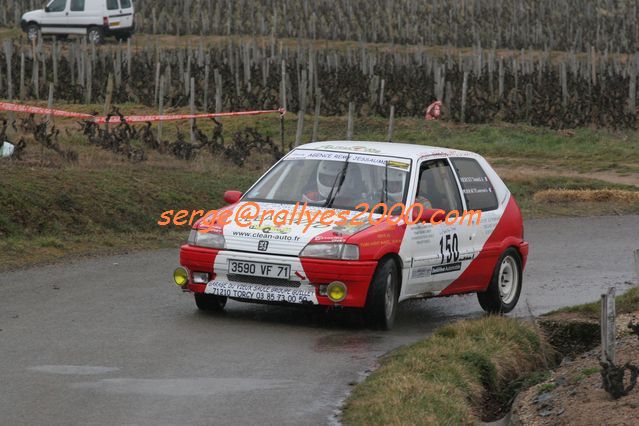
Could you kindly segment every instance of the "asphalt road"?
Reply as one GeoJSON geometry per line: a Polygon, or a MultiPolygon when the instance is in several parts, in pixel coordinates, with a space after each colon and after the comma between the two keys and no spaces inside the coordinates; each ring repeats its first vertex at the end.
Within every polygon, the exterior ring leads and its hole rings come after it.
{"type": "MultiPolygon", "coordinates": [[[[226,314],[218,316],[196,312],[191,296],[179,292],[171,283],[171,273],[177,262],[176,249],[102,258],[0,274],[0,424],[13,425],[135,424],[144,425],[185,424],[320,424],[335,422],[334,414],[353,382],[374,366],[379,355],[428,335],[436,327],[459,318],[482,315],[474,295],[402,304],[395,330],[387,333],[368,331],[348,317],[292,308],[229,303],[226,314]]],[[[574,219],[560,219],[527,222],[526,237],[531,243],[531,254],[517,315],[538,314],[562,306],[595,300],[608,285],[625,291],[634,277],[633,250],[639,249],[639,216],[574,219]]]]}

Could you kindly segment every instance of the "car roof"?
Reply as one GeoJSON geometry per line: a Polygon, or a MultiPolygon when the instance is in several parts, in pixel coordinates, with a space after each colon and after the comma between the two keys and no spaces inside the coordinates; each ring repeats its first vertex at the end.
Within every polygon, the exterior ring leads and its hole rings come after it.
{"type": "Polygon", "coordinates": [[[364,154],[374,154],[408,158],[416,160],[425,157],[441,157],[453,156],[478,157],[480,155],[467,151],[423,145],[388,142],[358,141],[324,141],[310,143],[299,146],[297,149],[352,152],[358,152],[364,154]]]}

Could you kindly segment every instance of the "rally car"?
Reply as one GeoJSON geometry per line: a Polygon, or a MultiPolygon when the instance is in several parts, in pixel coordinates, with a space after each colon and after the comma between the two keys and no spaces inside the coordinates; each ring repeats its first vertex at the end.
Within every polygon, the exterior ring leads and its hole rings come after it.
{"type": "Polygon", "coordinates": [[[187,243],[180,248],[180,267],[174,272],[174,281],[185,291],[193,293],[198,309],[213,311],[223,310],[228,299],[246,302],[319,305],[327,307],[360,308],[372,327],[387,329],[393,326],[399,303],[407,299],[437,297],[476,292],[481,307],[489,313],[507,313],[517,305],[522,286],[522,273],[528,254],[520,209],[506,186],[484,158],[472,152],[418,145],[372,142],[333,141],[307,144],[290,152],[265,173],[245,194],[235,191],[225,192],[227,220],[220,223],[204,218],[194,224],[187,243]],[[461,222],[453,220],[452,211],[481,213],[480,220],[461,222]],[[330,209],[342,219],[328,224],[307,212],[322,213],[330,209]],[[246,213],[247,205],[262,210],[257,218],[246,213]],[[422,206],[400,214],[403,206],[422,206]],[[391,215],[383,206],[399,206],[391,215]],[[371,206],[368,218],[362,210],[364,205],[371,206]]]}

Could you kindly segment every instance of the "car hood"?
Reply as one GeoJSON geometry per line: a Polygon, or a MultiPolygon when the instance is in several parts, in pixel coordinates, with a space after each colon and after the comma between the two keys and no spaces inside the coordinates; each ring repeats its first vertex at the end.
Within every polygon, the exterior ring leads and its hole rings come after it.
{"type": "MultiPolygon", "coordinates": [[[[356,218],[365,224],[355,226],[349,223],[345,224],[343,218],[353,219],[358,212],[354,211],[334,210],[336,215],[342,213],[340,217],[334,216],[329,224],[327,220],[320,224],[320,215],[330,209],[315,207],[308,207],[283,204],[259,203],[250,203],[259,206],[261,216],[250,221],[246,220],[239,223],[233,220],[222,228],[226,243],[226,249],[273,254],[297,256],[309,242],[344,242],[351,236],[369,227],[368,214],[356,218]],[[262,216],[267,211],[274,211],[276,215],[269,214],[262,216]]],[[[229,208],[233,210],[233,218],[240,214],[243,209],[247,209],[247,203],[241,202],[229,208]]]]}
{"type": "Polygon", "coordinates": [[[27,12],[22,16],[22,20],[27,21],[38,18],[39,17],[44,13],[44,9],[37,9],[39,10],[35,10],[27,12]]]}

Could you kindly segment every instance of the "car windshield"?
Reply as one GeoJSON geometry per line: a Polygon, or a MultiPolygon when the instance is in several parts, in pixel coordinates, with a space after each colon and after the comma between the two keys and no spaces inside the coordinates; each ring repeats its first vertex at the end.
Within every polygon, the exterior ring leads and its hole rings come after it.
{"type": "Polygon", "coordinates": [[[255,184],[242,200],[246,201],[269,202],[286,204],[305,203],[316,206],[329,206],[337,209],[352,210],[362,203],[367,203],[371,208],[382,201],[391,206],[396,203],[404,203],[408,185],[411,162],[407,159],[356,153],[331,152],[304,150],[297,150],[275,166],[272,170],[255,184]]]}

